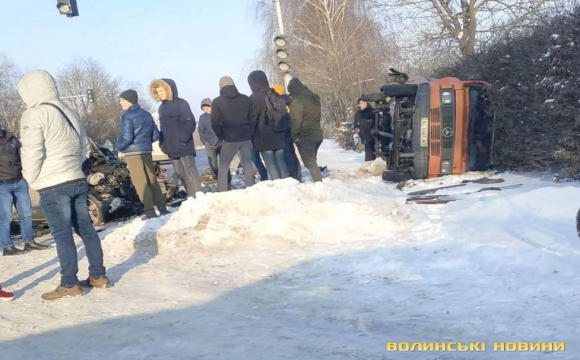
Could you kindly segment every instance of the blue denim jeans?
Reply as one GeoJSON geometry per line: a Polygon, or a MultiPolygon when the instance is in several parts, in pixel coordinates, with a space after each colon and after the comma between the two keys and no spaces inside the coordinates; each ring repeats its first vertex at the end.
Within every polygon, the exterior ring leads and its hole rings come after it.
{"type": "Polygon", "coordinates": [[[61,285],[71,287],[77,284],[78,263],[76,246],[74,241],[71,227],[75,228],[76,232],[81,236],[89,263],[89,276],[95,278],[105,275],[105,268],[103,264],[103,254],[100,240],[90,218],[88,210],[88,184],[83,179],[82,181],[66,184],[40,192],[40,204],[47,220],[57,247],[57,252],[61,267],[61,285]]]}
{"type": "Polygon", "coordinates": [[[265,181],[269,179],[267,170],[263,163],[259,152],[255,150],[252,150],[252,161],[256,167],[260,176],[260,181],[265,181]]]}
{"type": "Polygon", "coordinates": [[[13,216],[13,206],[16,206],[19,217],[19,223],[23,242],[28,243],[34,241],[34,236],[32,220],[32,206],[27,183],[23,180],[16,183],[0,183],[0,250],[10,246],[14,245],[10,230],[10,226],[13,216]]]}
{"type": "Polygon", "coordinates": [[[268,172],[269,179],[272,180],[286,179],[288,176],[288,169],[285,161],[284,154],[284,149],[280,149],[275,151],[268,151],[260,152],[263,158],[268,172]]]}

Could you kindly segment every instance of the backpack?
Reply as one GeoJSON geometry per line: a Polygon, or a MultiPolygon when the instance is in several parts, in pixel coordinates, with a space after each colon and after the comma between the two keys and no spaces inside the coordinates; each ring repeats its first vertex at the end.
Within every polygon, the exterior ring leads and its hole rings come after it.
{"type": "Polygon", "coordinates": [[[267,113],[266,111],[267,124],[273,132],[285,132],[289,130],[291,125],[290,115],[288,113],[286,109],[286,102],[283,97],[277,94],[274,90],[270,89],[267,94],[265,99],[266,101],[267,113]]]}

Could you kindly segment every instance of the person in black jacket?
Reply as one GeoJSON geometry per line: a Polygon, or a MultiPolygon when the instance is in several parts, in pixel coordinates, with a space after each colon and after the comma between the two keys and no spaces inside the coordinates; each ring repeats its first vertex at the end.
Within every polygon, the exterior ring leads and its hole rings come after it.
{"type": "Polygon", "coordinates": [[[229,77],[222,77],[219,82],[220,90],[220,96],[213,100],[211,118],[212,126],[217,136],[223,143],[219,164],[218,179],[218,187],[220,192],[228,191],[228,171],[231,163],[238,150],[240,153],[241,161],[244,172],[246,188],[254,185],[254,171],[252,163],[252,153],[253,149],[251,141],[255,124],[250,122],[250,100],[246,95],[240,94],[233,80],[229,77]]]}
{"type": "Polygon", "coordinates": [[[359,98],[358,103],[359,110],[356,113],[353,128],[358,130],[359,136],[365,146],[365,162],[372,161],[376,159],[375,151],[376,141],[372,133],[373,128],[375,124],[375,114],[374,109],[366,102],[360,99],[359,98]]]}
{"type": "Polygon", "coordinates": [[[21,145],[17,137],[10,133],[4,130],[0,130],[0,247],[3,251],[3,256],[18,255],[23,254],[33,250],[43,250],[50,247],[36,243],[34,236],[32,218],[32,205],[28,186],[22,175],[22,168],[20,154],[21,145]],[[12,210],[15,205],[19,216],[19,221],[24,249],[22,250],[15,247],[11,236],[10,225],[12,221],[12,210]]]}
{"type": "Polygon", "coordinates": [[[131,176],[131,180],[144,207],[145,213],[143,219],[145,220],[157,217],[154,207],[155,205],[162,216],[168,214],[165,197],[158,182],[152,157],[152,143],[160,139],[160,133],[150,113],[139,106],[138,101],[138,93],[134,90],[127,90],[120,94],[120,104],[124,112],[121,118],[121,131],[116,146],[117,150],[125,154],[125,159],[131,176]]]}
{"type": "Polygon", "coordinates": [[[160,146],[161,150],[171,158],[177,177],[183,182],[189,197],[194,197],[197,192],[201,191],[201,179],[196,165],[195,158],[196,154],[193,136],[196,126],[196,121],[194,116],[187,101],[178,97],[177,87],[174,81],[170,79],[161,79],[152,81],[150,88],[151,94],[154,99],[162,102],[158,111],[159,113],[161,133],[160,146]]]}
{"type": "Polygon", "coordinates": [[[285,132],[277,132],[272,130],[269,125],[269,119],[267,113],[266,97],[271,90],[266,74],[262,71],[253,71],[248,78],[248,82],[253,94],[250,97],[251,104],[250,113],[250,122],[257,125],[254,131],[253,141],[254,149],[260,152],[265,162],[269,177],[272,180],[284,179],[288,177],[288,170],[285,162],[284,153],[284,149],[286,146],[286,139],[285,132]]]}

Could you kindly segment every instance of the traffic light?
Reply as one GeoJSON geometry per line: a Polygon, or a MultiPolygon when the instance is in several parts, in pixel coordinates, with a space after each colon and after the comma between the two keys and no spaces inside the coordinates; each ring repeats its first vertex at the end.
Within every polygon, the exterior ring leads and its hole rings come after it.
{"type": "Polygon", "coordinates": [[[280,71],[284,73],[290,73],[290,65],[288,60],[289,56],[289,53],[287,49],[287,39],[284,35],[279,35],[274,38],[274,42],[276,46],[275,55],[276,53],[277,66],[280,71]]]}
{"type": "Polygon", "coordinates": [[[95,103],[95,101],[93,89],[87,89],[86,93],[87,99],[89,103],[95,103]]]}
{"type": "Polygon", "coordinates": [[[60,14],[68,17],[72,17],[79,16],[79,14],[76,0],[57,0],[57,10],[58,8],[60,14]]]}

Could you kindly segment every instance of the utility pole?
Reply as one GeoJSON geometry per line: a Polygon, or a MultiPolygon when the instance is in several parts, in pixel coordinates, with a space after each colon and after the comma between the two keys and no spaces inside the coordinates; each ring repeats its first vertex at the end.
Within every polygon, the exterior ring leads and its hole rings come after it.
{"type": "MultiPolygon", "coordinates": [[[[273,0],[276,8],[277,17],[279,29],[279,36],[283,38],[285,38],[284,24],[283,19],[282,9],[281,5],[280,0],[273,0]]],[[[292,77],[288,72],[285,72],[284,79],[284,85],[286,93],[288,93],[288,85],[292,77]]]]}
{"type": "Polygon", "coordinates": [[[284,36],[285,35],[284,28],[282,13],[282,11],[281,7],[280,0],[273,0],[275,4],[276,8],[278,23],[279,27],[279,31],[280,35],[284,36]]]}

